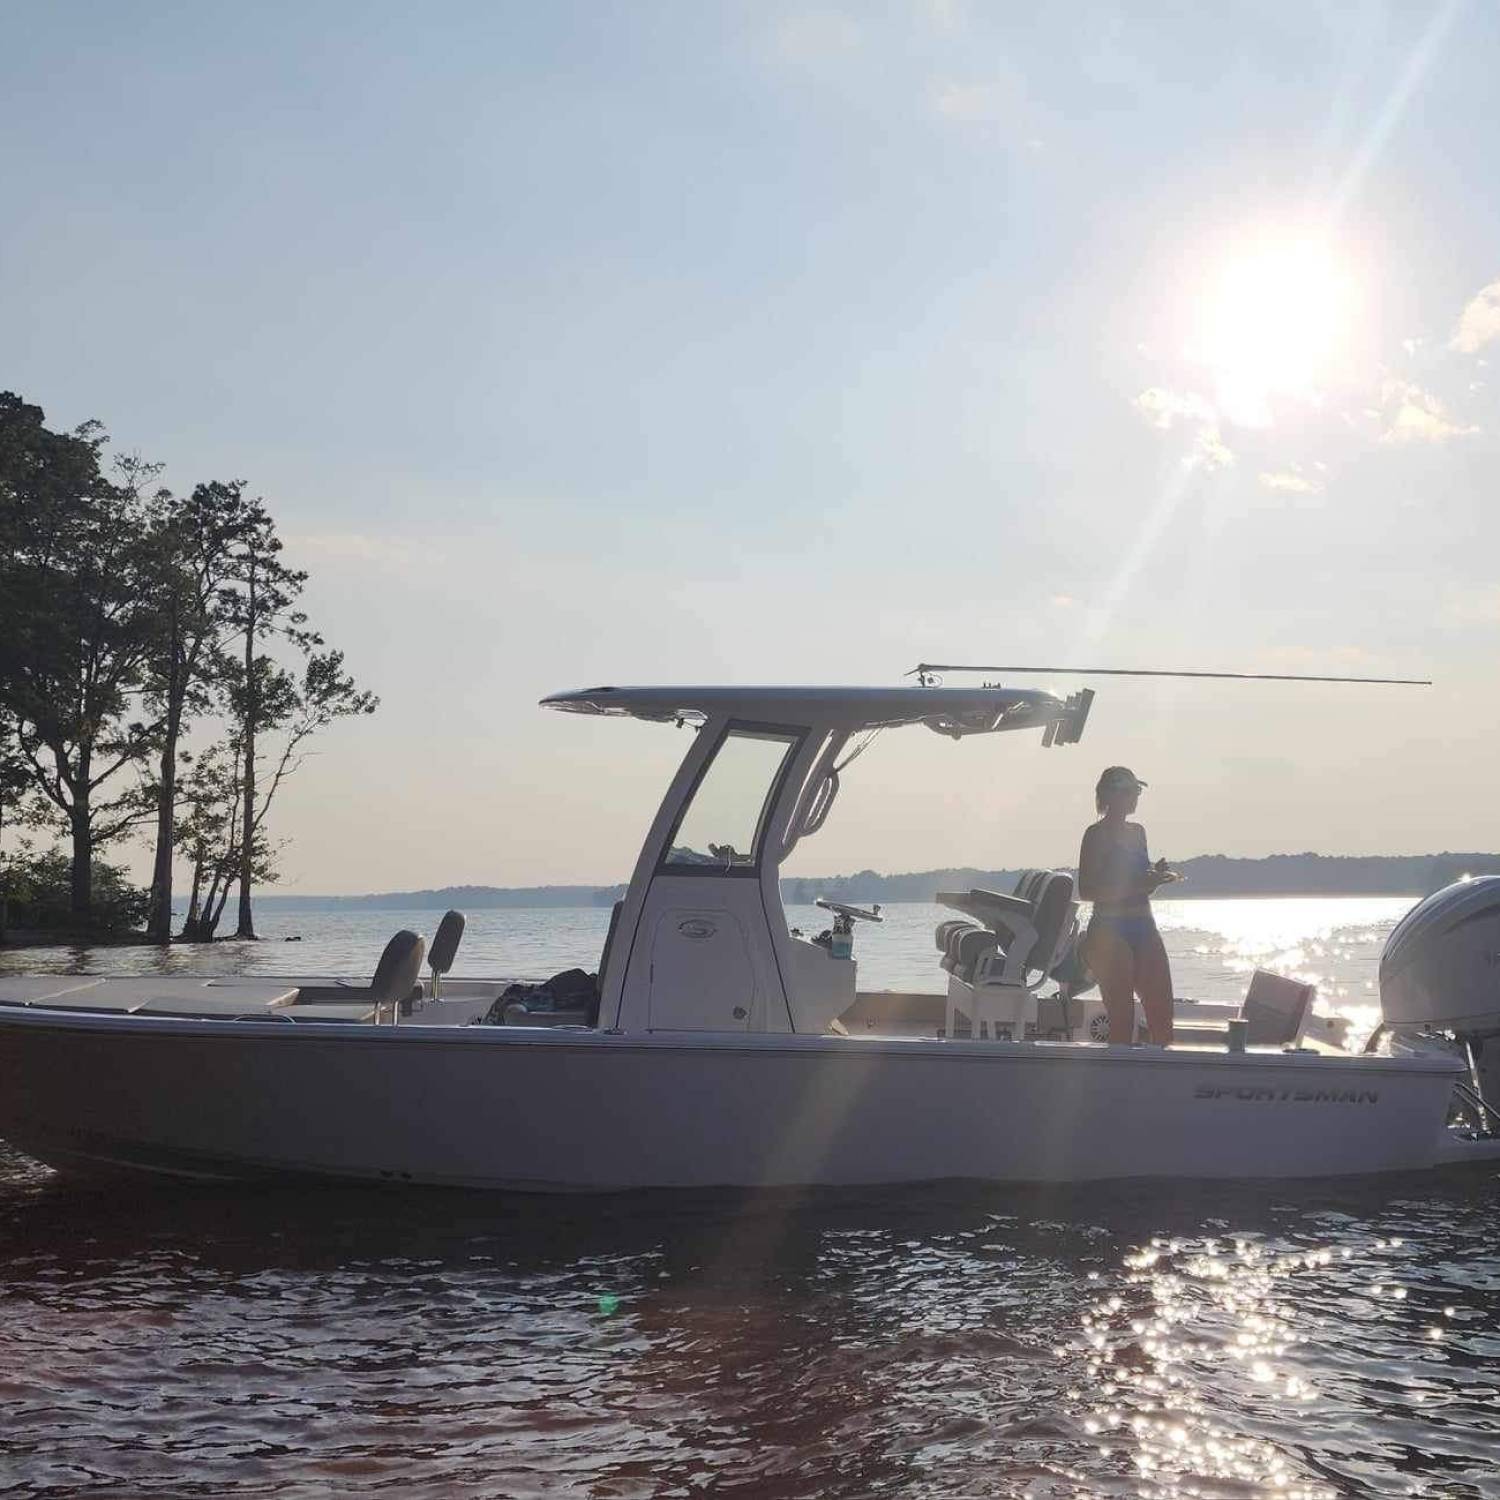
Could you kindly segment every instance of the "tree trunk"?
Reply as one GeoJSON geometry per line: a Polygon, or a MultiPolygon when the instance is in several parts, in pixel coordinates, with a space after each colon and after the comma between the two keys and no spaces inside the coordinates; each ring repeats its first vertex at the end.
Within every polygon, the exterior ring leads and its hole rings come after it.
{"type": "Polygon", "coordinates": [[[199,941],[200,909],[200,902],[203,868],[203,861],[201,855],[195,855],[193,867],[193,876],[188,909],[180,936],[184,941],[199,941]]]}
{"type": "Polygon", "coordinates": [[[87,925],[92,919],[92,867],[91,794],[90,781],[92,761],[88,745],[80,745],[75,775],[67,779],[72,803],[68,811],[72,845],[70,880],[70,910],[73,917],[87,925]]]}
{"type": "Polygon", "coordinates": [[[230,883],[225,861],[218,861],[212,867],[197,919],[195,936],[198,941],[211,941],[217,920],[215,908],[222,910],[223,901],[221,891],[226,892],[230,883]]]}
{"type": "Polygon", "coordinates": [[[155,854],[151,890],[151,906],[147,929],[148,938],[159,943],[170,943],[173,893],[173,861],[175,834],[175,797],[177,746],[180,730],[181,709],[177,704],[169,707],[164,746],[160,761],[155,854]]]}
{"type": "Polygon", "coordinates": [[[70,889],[71,893],[70,908],[73,916],[86,924],[90,922],[92,914],[92,842],[86,801],[81,808],[76,803],[70,814],[72,841],[72,855],[70,889]]]}
{"type": "MultiPolygon", "coordinates": [[[[230,889],[230,882],[226,881],[218,897],[217,904],[210,910],[206,909],[204,917],[204,932],[205,940],[212,941],[222,916],[223,911],[227,901],[230,889]]],[[[254,937],[253,931],[249,936],[254,937]]],[[[237,932],[236,936],[242,935],[237,932]]]]}
{"type": "Polygon", "coordinates": [[[244,797],[240,856],[238,924],[235,937],[245,939],[255,939],[251,902],[251,882],[254,858],[256,787],[255,742],[258,714],[258,688],[255,676],[255,648],[258,628],[255,569],[252,562],[248,576],[245,646],[244,764],[243,769],[244,797]]]}

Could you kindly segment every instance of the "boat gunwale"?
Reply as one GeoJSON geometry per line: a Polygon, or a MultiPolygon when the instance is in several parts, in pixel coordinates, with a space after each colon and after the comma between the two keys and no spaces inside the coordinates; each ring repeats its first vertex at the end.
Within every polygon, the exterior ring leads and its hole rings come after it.
{"type": "Polygon", "coordinates": [[[1397,1057],[1296,1050],[1234,1052],[1192,1047],[1120,1046],[1045,1040],[1020,1041],[914,1036],[666,1031],[628,1033],[584,1027],[515,1027],[491,1025],[425,1025],[418,1019],[387,1027],[330,1019],[191,1017],[65,1009],[0,1001],[0,1029],[205,1040],[276,1040],[375,1046],[416,1045],[542,1047],[589,1051],[630,1050],[645,1052],[742,1053],[821,1057],[893,1056],[919,1059],[976,1062],[1014,1061],[1035,1065],[1070,1062],[1086,1066],[1213,1067],[1263,1072],[1282,1070],[1325,1072],[1331,1067],[1354,1068],[1363,1073],[1459,1076],[1467,1072],[1460,1058],[1445,1054],[1410,1054],[1397,1057]]]}

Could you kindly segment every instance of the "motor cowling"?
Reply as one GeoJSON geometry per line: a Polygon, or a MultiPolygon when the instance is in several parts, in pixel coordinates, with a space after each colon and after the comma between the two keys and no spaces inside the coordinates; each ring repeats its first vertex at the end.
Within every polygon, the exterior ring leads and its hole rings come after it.
{"type": "Polygon", "coordinates": [[[1395,1028],[1430,1027],[1473,1038],[1500,1036],[1500,875],[1459,881],[1428,896],[1403,917],[1387,940],[1379,965],[1380,1003],[1384,1025],[1395,1028]]]}

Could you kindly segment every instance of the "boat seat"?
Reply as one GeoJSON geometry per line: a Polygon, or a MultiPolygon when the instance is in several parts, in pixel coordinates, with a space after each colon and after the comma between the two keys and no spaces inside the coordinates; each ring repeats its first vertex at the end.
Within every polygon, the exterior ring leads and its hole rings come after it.
{"type": "Polygon", "coordinates": [[[389,1006],[398,1010],[421,996],[420,972],[426,944],[421,935],[402,929],[391,938],[382,953],[370,985],[363,989],[351,986],[300,986],[291,1005],[316,1004],[360,1005],[373,1008],[377,1022],[382,1010],[389,1006]]]}
{"type": "MultiPolygon", "coordinates": [[[[964,892],[939,892],[937,901],[978,918],[978,922],[948,919],[938,925],[936,937],[944,955],[939,965],[947,971],[971,983],[977,978],[982,961],[996,952],[1009,953],[1018,941],[1027,946],[1034,941],[1033,929],[1043,925],[1050,932],[1049,916],[1038,906],[1056,872],[1030,869],[1019,876],[1012,895],[977,888],[964,892]]],[[[1065,902],[1071,899],[1071,876],[1065,902]]],[[[1062,897],[1059,890],[1050,899],[1056,902],[1062,897]]]]}
{"type": "MultiPolygon", "coordinates": [[[[950,973],[972,981],[982,959],[1001,946],[1002,934],[991,929],[969,926],[959,933],[948,956],[942,966],[950,973]]],[[[1003,934],[1004,939],[1012,940],[1016,933],[1012,930],[1003,934]]]]}
{"type": "Polygon", "coordinates": [[[1022,901],[1016,896],[1000,903],[991,892],[969,892],[971,910],[989,905],[994,930],[975,929],[952,936],[943,965],[950,974],[944,1033],[952,1037],[958,1012],[968,1015],[974,1037],[982,1036],[987,1024],[993,1037],[1002,1024],[1018,1039],[1036,1020],[1036,991],[1066,950],[1077,928],[1073,877],[1063,872],[1028,872],[1018,887],[1031,893],[1021,912],[1015,909],[1022,901]]]}
{"type": "MultiPolygon", "coordinates": [[[[1034,896],[1015,893],[1005,894],[981,888],[972,888],[966,892],[940,891],[937,895],[937,902],[963,913],[969,918],[991,928],[1005,924],[1010,917],[1023,913],[1033,904],[1034,896]]],[[[1037,872],[1043,875],[1051,872],[1037,872]]]]}
{"type": "Polygon", "coordinates": [[[935,932],[935,944],[938,951],[946,956],[948,949],[950,936],[957,930],[971,928],[974,924],[963,919],[946,919],[937,925],[935,932]]]}
{"type": "Polygon", "coordinates": [[[1246,1040],[1249,1045],[1294,1045],[1300,1041],[1306,1026],[1317,987],[1258,968],[1253,975],[1240,1011],[1240,1018],[1248,1022],[1246,1040]]]}
{"type": "Polygon", "coordinates": [[[450,909],[442,917],[435,932],[428,956],[430,976],[429,992],[432,999],[440,998],[441,978],[450,970],[466,926],[465,913],[450,909]]]}

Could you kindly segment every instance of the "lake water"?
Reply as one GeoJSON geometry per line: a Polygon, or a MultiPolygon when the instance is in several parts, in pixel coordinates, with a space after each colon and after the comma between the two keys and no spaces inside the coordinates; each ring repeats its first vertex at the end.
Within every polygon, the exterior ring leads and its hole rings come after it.
{"type": "MultiPolygon", "coordinates": [[[[1158,901],[1153,904],[1172,961],[1177,994],[1195,999],[1238,1002],[1256,965],[1317,982],[1325,1008],[1343,1013],[1367,1029],[1375,1023],[1375,976],[1384,937],[1413,902],[1406,898],[1294,899],[1158,901]]],[[[186,972],[368,975],[389,936],[404,926],[430,937],[442,913],[427,910],[327,908],[292,912],[268,910],[256,916],[260,942],[155,948],[43,949],[0,951],[0,972],[186,972]]],[[[608,907],[511,909],[472,911],[453,971],[456,976],[542,977],[568,967],[596,968],[610,917],[608,907]]],[[[895,903],[884,907],[882,924],[859,924],[856,935],[860,988],[942,989],[932,930],[953,911],[928,903],[895,903]]],[[[812,906],[791,906],[787,920],[810,935],[828,926],[828,914],[812,906]]]]}
{"type": "MultiPolygon", "coordinates": [[[[639,1194],[587,1200],[333,1189],[85,1191],[0,1148],[0,1492],[40,1496],[315,1496],[373,1490],[401,1496],[823,1496],[1500,1497],[1500,1177],[1487,1173],[1291,1185],[1133,1185],[1044,1190],[964,1185],[809,1194],[639,1194]]],[[[1159,911],[1182,995],[1235,999],[1255,963],[1316,977],[1333,1008],[1367,1023],[1382,937],[1409,902],[1162,902],[1159,911]]],[[[173,951],[5,954],[3,968],[365,970],[396,926],[431,932],[437,913],[266,913],[261,931],[304,940],[173,951]]],[[[598,954],[606,910],[473,913],[458,972],[540,975],[598,954]]],[[[933,984],[935,908],[902,906],[858,935],[862,985],[933,984]]]]}

